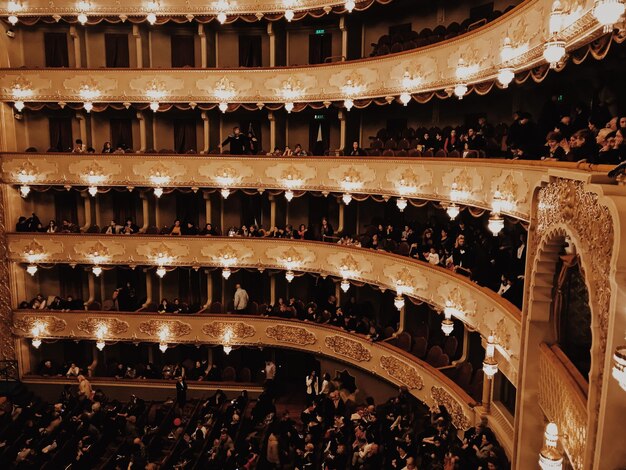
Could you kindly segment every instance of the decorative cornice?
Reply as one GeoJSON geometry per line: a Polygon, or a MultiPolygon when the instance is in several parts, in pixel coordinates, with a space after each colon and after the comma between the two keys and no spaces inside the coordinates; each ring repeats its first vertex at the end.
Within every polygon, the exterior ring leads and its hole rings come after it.
{"type": "Polygon", "coordinates": [[[216,321],[202,325],[202,332],[212,339],[223,340],[224,337],[227,331],[232,341],[239,341],[254,336],[256,332],[255,327],[243,322],[233,322],[216,321]]]}
{"type": "Polygon", "coordinates": [[[169,336],[172,340],[187,336],[191,333],[192,329],[190,324],[179,320],[157,320],[153,319],[140,323],[138,330],[142,333],[155,337],[159,337],[159,335],[165,326],[169,332],[169,336]]]}
{"type": "Polygon", "coordinates": [[[380,365],[390,376],[395,378],[405,385],[409,390],[414,389],[422,389],[424,384],[421,376],[416,368],[397,358],[392,356],[382,356],[380,359],[380,365]]]}
{"type": "Polygon", "coordinates": [[[274,339],[279,342],[295,344],[304,346],[314,344],[317,340],[316,336],[305,328],[295,326],[281,325],[266,327],[266,335],[270,338],[274,339]]]}
{"type": "Polygon", "coordinates": [[[118,336],[122,335],[129,330],[129,324],[125,321],[116,318],[94,317],[89,317],[78,322],[77,328],[82,331],[90,335],[95,335],[100,327],[105,326],[109,335],[118,336]]]}
{"type": "Polygon", "coordinates": [[[338,355],[352,359],[359,362],[366,362],[371,360],[371,354],[368,348],[364,347],[361,343],[345,337],[344,336],[335,335],[325,337],[325,345],[338,355]]]}

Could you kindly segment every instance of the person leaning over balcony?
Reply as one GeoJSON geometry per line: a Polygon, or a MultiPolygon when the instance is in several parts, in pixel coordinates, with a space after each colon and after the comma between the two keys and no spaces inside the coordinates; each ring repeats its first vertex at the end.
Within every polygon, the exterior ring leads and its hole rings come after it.
{"type": "Polygon", "coordinates": [[[178,219],[176,219],[170,231],[169,235],[174,236],[178,236],[182,235],[182,230],[181,221],[178,219]]]}
{"type": "Polygon", "coordinates": [[[293,151],[293,156],[307,156],[307,152],[302,148],[301,144],[296,144],[296,145],[293,151]]]}
{"type": "Polygon", "coordinates": [[[241,155],[245,154],[249,146],[248,140],[246,136],[241,133],[240,128],[237,126],[233,128],[233,133],[228,136],[219,146],[220,151],[222,151],[225,145],[229,145],[230,152],[229,153],[233,155],[241,155]]]}
{"type": "Polygon", "coordinates": [[[133,222],[131,218],[127,218],[124,226],[121,230],[121,233],[127,235],[138,233],[139,229],[139,227],[135,224],[133,222]]]}
{"type": "Polygon", "coordinates": [[[236,286],[236,290],[234,296],[234,306],[235,312],[241,314],[245,314],[247,309],[249,298],[247,291],[238,283],[236,286]]]}
{"type": "Polygon", "coordinates": [[[351,156],[366,156],[367,154],[364,149],[360,147],[359,142],[355,141],[352,143],[352,147],[349,154],[351,156]]]}

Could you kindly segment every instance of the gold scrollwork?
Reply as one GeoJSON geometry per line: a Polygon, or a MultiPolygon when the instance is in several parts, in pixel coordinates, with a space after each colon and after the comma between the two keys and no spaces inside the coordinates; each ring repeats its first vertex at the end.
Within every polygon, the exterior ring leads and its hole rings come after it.
{"type": "Polygon", "coordinates": [[[115,336],[120,335],[128,331],[130,325],[126,322],[116,318],[90,317],[79,321],[77,325],[77,329],[93,336],[97,333],[98,329],[105,325],[108,335],[115,336]]]}
{"type": "Polygon", "coordinates": [[[421,390],[424,385],[422,377],[415,368],[392,356],[382,356],[380,359],[380,365],[390,376],[398,380],[410,389],[416,389],[421,390]]]}
{"type": "Polygon", "coordinates": [[[64,331],[68,323],[64,320],[54,316],[43,315],[41,316],[28,315],[15,319],[13,323],[14,328],[29,333],[32,331],[33,327],[38,326],[43,328],[45,334],[51,334],[64,331]]]}
{"type": "Polygon", "coordinates": [[[161,331],[166,327],[168,330],[171,339],[188,335],[191,333],[192,329],[191,325],[178,320],[148,320],[140,323],[138,328],[141,333],[151,336],[158,336],[161,331]]]}
{"type": "Polygon", "coordinates": [[[256,334],[255,328],[251,325],[241,322],[235,322],[213,321],[213,322],[202,325],[202,332],[211,338],[220,339],[224,338],[226,332],[228,331],[231,340],[239,340],[251,337],[256,334]]]}
{"type": "Polygon", "coordinates": [[[342,356],[352,359],[359,362],[371,361],[371,352],[359,342],[342,336],[335,335],[333,336],[329,336],[325,338],[325,345],[335,353],[342,356]]]}
{"type": "Polygon", "coordinates": [[[467,430],[472,424],[470,420],[463,412],[463,408],[444,388],[433,386],[431,389],[431,396],[435,404],[439,406],[444,406],[450,415],[452,424],[459,430],[467,430]]]}
{"type": "Polygon", "coordinates": [[[312,333],[304,328],[300,327],[284,325],[278,325],[266,328],[267,336],[281,342],[290,343],[300,345],[309,345],[314,344],[317,340],[316,336],[312,333]]]}

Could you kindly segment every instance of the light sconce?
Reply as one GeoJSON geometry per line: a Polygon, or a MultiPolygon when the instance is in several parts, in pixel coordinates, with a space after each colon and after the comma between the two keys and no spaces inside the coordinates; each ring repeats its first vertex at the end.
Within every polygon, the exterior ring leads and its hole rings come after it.
{"type": "Polygon", "coordinates": [[[460,100],[464,97],[468,90],[468,86],[463,83],[459,83],[461,84],[457,84],[454,88],[454,93],[456,97],[460,100]]]}
{"type": "Polygon", "coordinates": [[[159,110],[160,106],[159,102],[150,102],[149,107],[152,111],[156,113],[159,110]]]}
{"type": "Polygon", "coordinates": [[[544,45],[544,49],[543,56],[546,61],[550,64],[550,69],[555,69],[558,65],[565,55],[566,51],[565,46],[565,41],[561,40],[555,38],[555,39],[547,41],[544,45]]]}
{"type": "Polygon", "coordinates": [[[351,110],[354,105],[354,101],[350,98],[346,98],[343,103],[344,106],[348,112],[351,110]]]}
{"type": "Polygon", "coordinates": [[[19,21],[18,17],[14,14],[10,14],[7,19],[12,26],[15,26],[18,22],[19,21]]]}
{"type": "Polygon", "coordinates": [[[410,102],[412,98],[410,93],[408,92],[404,92],[400,94],[399,99],[403,106],[407,106],[410,102]]]}
{"type": "Polygon", "coordinates": [[[539,466],[541,470],[562,470],[563,466],[563,455],[558,449],[558,426],[553,422],[549,422],[546,426],[544,437],[544,444],[539,454],[539,466]]]}
{"type": "Polygon", "coordinates": [[[29,185],[21,185],[19,189],[20,190],[20,194],[22,198],[26,198],[29,194],[31,190],[31,189],[29,185]]]}
{"type": "Polygon", "coordinates": [[[23,110],[25,106],[25,103],[22,101],[18,100],[14,102],[14,107],[16,110],[17,111],[21,113],[23,110]]]}
{"type": "Polygon", "coordinates": [[[92,111],[93,107],[93,103],[91,102],[84,102],[83,105],[83,107],[87,113],[90,113],[92,111]]]}
{"type": "Polygon", "coordinates": [[[79,14],[77,15],[77,19],[81,25],[85,25],[87,23],[88,19],[87,15],[85,12],[90,10],[91,6],[90,2],[86,0],[82,0],[77,3],[77,7],[79,11],[79,14]]]}
{"type": "Polygon", "coordinates": [[[224,354],[229,355],[233,348],[231,342],[233,338],[233,332],[231,328],[227,327],[224,331],[222,339],[224,354]]]}
{"type": "Polygon", "coordinates": [[[82,99],[88,101],[92,101],[96,100],[101,96],[101,92],[95,87],[88,84],[83,84],[79,90],[79,94],[82,99]]]}
{"type": "Polygon", "coordinates": [[[88,19],[87,15],[83,12],[81,12],[77,15],[77,19],[81,25],[85,25],[87,23],[88,19]]]}
{"type": "Polygon", "coordinates": [[[563,21],[564,15],[562,5],[560,0],[555,0],[552,5],[551,12],[549,18],[549,35],[552,36],[558,34],[561,30],[563,25],[563,21]]]}
{"type": "Polygon", "coordinates": [[[412,75],[407,69],[403,75],[401,83],[403,88],[408,91],[414,89],[422,83],[422,77],[418,75],[412,75]]]}
{"type": "Polygon", "coordinates": [[[350,193],[344,193],[342,196],[342,200],[343,202],[346,206],[349,205],[352,200],[352,197],[350,193]]]}
{"type": "Polygon", "coordinates": [[[227,113],[226,112],[228,109],[228,103],[224,102],[220,102],[218,105],[218,109],[223,113],[227,113]]]}
{"type": "Polygon", "coordinates": [[[149,85],[146,91],[146,95],[150,101],[149,107],[153,112],[157,112],[159,109],[159,102],[164,99],[167,94],[164,90],[163,85],[155,80],[153,80],[149,85]]]}
{"type": "Polygon", "coordinates": [[[346,279],[342,279],[340,286],[341,290],[345,293],[347,293],[351,286],[351,285],[350,281],[346,279]]]}
{"type": "Polygon", "coordinates": [[[457,204],[453,203],[450,203],[446,208],[446,212],[450,219],[453,220],[458,216],[460,212],[460,208],[457,204]]]}
{"type": "Polygon", "coordinates": [[[38,269],[37,265],[33,264],[29,264],[26,269],[26,271],[29,275],[33,276],[37,273],[38,269]]]}
{"type": "Polygon", "coordinates": [[[449,336],[453,331],[454,329],[454,323],[452,319],[448,317],[447,313],[441,323],[441,328],[445,336],[449,336]]]}
{"type": "Polygon", "coordinates": [[[223,199],[227,199],[228,198],[230,194],[230,190],[227,188],[223,188],[220,190],[221,196],[222,194],[223,199]]]}
{"type": "Polygon", "coordinates": [[[159,331],[158,335],[159,337],[159,349],[164,353],[168,348],[168,341],[170,338],[170,331],[168,326],[164,325],[163,325],[159,331]]]}
{"type": "Polygon", "coordinates": [[[485,357],[483,361],[483,371],[486,376],[490,379],[494,377],[498,371],[498,364],[495,358],[495,339],[493,335],[491,335],[487,338],[487,342],[485,352],[485,357]]]}
{"type": "Polygon", "coordinates": [[[285,18],[288,22],[291,22],[293,19],[295,15],[294,11],[291,9],[287,9],[284,14],[285,18]]]}
{"type": "Polygon", "coordinates": [[[33,95],[33,91],[30,87],[30,83],[27,81],[22,79],[18,79],[13,85],[11,91],[14,101],[14,106],[17,111],[20,112],[24,109],[25,105],[25,100],[33,95]]]}
{"type": "Polygon", "coordinates": [[[294,107],[294,103],[292,102],[286,102],[284,106],[286,111],[290,114],[293,111],[294,107]]]}
{"type": "Polygon", "coordinates": [[[285,272],[285,277],[288,283],[291,283],[293,280],[295,276],[294,272],[290,270],[289,270],[285,272]]]}
{"type": "Polygon", "coordinates": [[[232,346],[227,345],[223,345],[223,350],[226,355],[229,355],[232,351],[232,346]]]}
{"type": "Polygon", "coordinates": [[[293,191],[289,189],[285,191],[284,196],[285,194],[285,198],[289,203],[293,199],[294,195],[293,191]]]}
{"type": "Polygon", "coordinates": [[[504,43],[500,53],[501,62],[506,63],[513,59],[514,51],[512,45],[511,39],[507,36],[504,40],[504,43]]]}
{"type": "Polygon", "coordinates": [[[150,25],[154,25],[156,23],[157,19],[156,13],[150,12],[146,15],[146,19],[147,21],[150,25]]]}
{"type": "Polygon", "coordinates": [[[226,280],[228,280],[229,279],[231,275],[231,271],[229,267],[226,267],[222,269],[222,277],[226,280]]]}
{"type": "Polygon", "coordinates": [[[394,299],[394,305],[398,310],[402,310],[403,309],[405,305],[405,301],[403,296],[401,295],[397,295],[394,299]]]}
{"type": "Polygon", "coordinates": [[[618,383],[623,390],[626,391],[626,346],[622,345],[617,347],[616,348],[613,355],[613,359],[612,376],[618,383]]]}
{"type": "Polygon", "coordinates": [[[462,313],[458,307],[450,300],[446,300],[445,306],[443,310],[444,315],[444,319],[442,322],[441,328],[445,335],[448,336],[451,334],[454,328],[454,324],[452,318],[454,316],[460,316],[462,313]]]}
{"type": "Polygon", "coordinates": [[[350,13],[353,11],[356,6],[356,4],[354,0],[346,0],[345,5],[345,9],[350,13]]]}
{"type": "Polygon", "coordinates": [[[167,342],[160,342],[159,344],[159,348],[162,353],[165,353],[168,348],[168,346],[167,342]]]}
{"type": "Polygon", "coordinates": [[[400,212],[404,212],[408,204],[408,200],[402,197],[396,200],[396,204],[400,212]]]}
{"type": "Polygon", "coordinates": [[[227,16],[225,12],[224,11],[220,11],[217,15],[217,19],[220,24],[224,24],[227,20],[227,16]]]}
{"type": "Polygon", "coordinates": [[[106,346],[106,342],[103,340],[97,340],[96,342],[96,346],[98,350],[102,351],[105,347],[106,346]]]}
{"type": "Polygon", "coordinates": [[[101,275],[102,271],[103,271],[101,267],[97,265],[96,265],[92,267],[92,271],[95,276],[98,277],[101,275]]]}
{"type": "Polygon", "coordinates": [[[95,197],[98,193],[98,187],[96,186],[89,186],[88,189],[88,193],[91,195],[89,196],[95,197]]]}
{"type": "Polygon", "coordinates": [[[159,198],[163,195],[163,191],[164,192],[162,187],[155,187],[154,189],[154,193],[155,197],[159,198]]]}
{"type": "Polygon", "coordinates": [[[41,335],[46,333],[46,328],[44,324],[38,322],[33,325],[31,329],[31,333],[33,337],[32,340],[32,344],[35,349],[37,349],[42,345],[41,335]]]}
{"type": "Polygon", "coordinates": [[[488,229],[492,232],[493,236],[497,236],[501,232],[504,227],[504,220],[499,213],[492,213],[489,218],[488,223],[488,229]]]}
{"type": "Polygon", "coordinates": [[[96,330],[96,347],[101,351],[103,350],[106,345],[105,338],[108,334],[108,328],[106,324],[100,324],[96,330]]]}
{"type": "Polygon", "coordinates": [[[612,31],[615,23],[617,23],[624,13],[625,9],[624,3],[620,0],[596,0],[593,9],[593,15],[602,26],[603,24],[603,32],[608,33],[612,31]]]}
{"type": "Polygon", "coordinates": [[[508,88],[508,85],[514,80],[515,74],[511,67],[504,67],[499,70],[497,77],[498,81],[502,86],[504,88],[508,88]]]}
{"type": "Polygon", "coordinates": [[[155,13],[159,8],[159,2],[156,0],[151,0],[146,3],[145,7],[148,12],[146,19],[150,25],[154,25],[157,21],[157,17],[155,13]]]}
{"type": "Polygon", "coordinates": [[[20,12],[24,8],[21,2],[14,0],[9,0],[7,4],[7,10],[10,14],[7,19],[11,25],[15,26],[19,21],[16,13],[20,12]]]}
{"type": "Polygon", "coordinates": [[[158,277],[162,279],[166,275],[167,271],[165,267],[163,266],[158,266],[156,270],[156,273],[158,277]]]}
{"type": "Polygon", "coordinates": [[[42,343],[41,339],[37,337],[34,337],[32,340],[32,346],[36,349],[38,349],[42,343]]]}

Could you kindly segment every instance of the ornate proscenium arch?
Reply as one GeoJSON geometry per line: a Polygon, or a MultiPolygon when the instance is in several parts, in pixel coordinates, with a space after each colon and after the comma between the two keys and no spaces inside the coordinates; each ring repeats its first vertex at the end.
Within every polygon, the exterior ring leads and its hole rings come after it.
{"type": "MultiPolygon", "coordinates": [[[[519,358],[520,311],[492,291],[478,286],[467,278],[445,269],[406,257],[378,251],[321,242],[277,239],[214,237],[162,237],[156,236],[108,237],[103,241],[102,235],[38,234],[8,234],[10,262],[25,262],[27,253],[34,249],[39,253],[44,253],[41,263],[94,264],[94,253],[98,253],[100,265],[159,265],[158,259],[168,259],[162,264],[168,267],[183,266],[221,266],[269,269],[284,269],[343,277],[397,291],[401,290],[408,296],[426,302],[442,310],[450,300],[460,312],[458,317],[470,328],[479,331],[484,338],[495,332],[498,341],[497,350],[502,371],[515,383],[519,358]]],[[[24,270],[18,266],[13,272],[15,276],[24,276],[24,270]]]]}
{"type": "MultiPolygon", "coordinates": [[[[610,207],[601,202],[600,195],[582,181],[555,178],[537,191],[536,202],[537,212],[531,223],[527,271],[532,272],[526,293],[525,312],[522,336],[527,350],[522,352],[524,366],[521,371],[519,388],[529,397],[529,390],[537,389],[538,398],[536,404],[550,420],[556,422],[564,434],[563,445],[575,469],[586,468],[592,462],[597,429],[603,372],[605,368],[606,345],[611,305],[611,268],[614,246],[614,221],[610,207]],[[536,343],[555,342],[550,314],[553,285],[557,259],[566,238],[570,239],[579,256],[588,289],[592,320],[591,328],[593,338],[591,354],[592,361],[589,376],[589,390],[586,408],[581,410],[574,388],[565,387],[562,381],[553,382],[554,378],[568,376],[553,358],[545,344],[535,351],[536,343]],[[539,366],[541,379],[531,377],[539,366]]],[[[529,423],[529,412],[524,409],[533,406],[523,397],[518,403],[518,416],[522,415],[525,422],[529,423]]],[[[528,436],[524,431],[525,424],[517,420],[518,458],[523,455],[524,450],[520,445],[520,440],[528,436]]]]}

